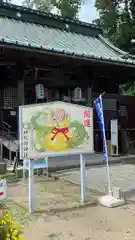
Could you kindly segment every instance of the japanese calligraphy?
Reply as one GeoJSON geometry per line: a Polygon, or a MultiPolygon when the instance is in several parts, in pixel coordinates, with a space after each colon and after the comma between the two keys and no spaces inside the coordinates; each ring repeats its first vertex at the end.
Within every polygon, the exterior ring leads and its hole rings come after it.
{"type": "Polygon", "coordinates": [[[84,126],[89,127],[91,126],[90,121],[90,111],[86,110],[84,112],[84,126]]]}
{"type": "Polygon", "coordinates": [[[85,110],[84,113],[84,118],[90,118],[90,111],[85,110]]]}
{"type": "Polygon", "coordinates": [[[27,127],[26,129],[26,125],[25,128],[23,130],[23,137],[24,141],[23,142],[23,146],[24,158],[27,158],[28,156],[28,145],[29,137],[28,132],[29,134],[27,127]]]}

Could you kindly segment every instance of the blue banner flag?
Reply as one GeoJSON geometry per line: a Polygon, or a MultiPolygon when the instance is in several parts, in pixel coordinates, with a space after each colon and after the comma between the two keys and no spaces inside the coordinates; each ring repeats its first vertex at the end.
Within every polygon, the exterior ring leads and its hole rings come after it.
{"type": "Polygon", "coordinates": [[[105,130],[104,119],[103,110],[102,101],[102,97],[101,95],[96,99],[95,104],[96,109],[99,122],[102,136],[103,138],[103,145],[104,159],[105,161],[108,160],[108,155],[107,148],[106,137],[105,130]]]}

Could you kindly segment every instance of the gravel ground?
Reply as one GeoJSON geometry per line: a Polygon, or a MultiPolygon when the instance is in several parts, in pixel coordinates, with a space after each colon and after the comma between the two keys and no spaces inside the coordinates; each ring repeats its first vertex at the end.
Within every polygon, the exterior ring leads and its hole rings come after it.
{"type": "Polygon", "coordinates": [[[68,212],[56,214],[49,216],[45,215],[41,217],[36,221],[31,223],[25,231],[24,240],[38,240],[45,240],[49,239],[62,240],[113,240],[135,240],[135,205],[126,205],[119,208],[110,209],[99,206],[95,206],[84,209],[68,212]]]}

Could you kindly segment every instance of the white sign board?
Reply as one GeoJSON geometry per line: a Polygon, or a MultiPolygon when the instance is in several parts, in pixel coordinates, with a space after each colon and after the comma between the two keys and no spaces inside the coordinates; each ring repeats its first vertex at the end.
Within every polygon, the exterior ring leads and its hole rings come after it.
{"type": "Polygon", "coordinates": [[[118,155],[118,120],[117,119],[113,119],[112,121],[111,119],[111,154],[114,155],[118,155]],[[114,150],[115,148],[115,152],[114,150]]]}
{"type": "Polygon", "coordinates": [[[53,102],[51,103],[47,103],[31,105],[20,106],[19,109],[20,146],[20,158],[23,159],[28,158],[35,159],[39,158],[41,159],[47,156],[53,156],[68,155],[84,153],[93,153],[93,109],[91,108],[85,107],[78,105],[62,102],[53,102]]]}
{"type": "Polygon", "coordinates": [[[5,200],[7,197],[7,187],[6,180],[5,179],[1,179],[0,182],[0,200],[5,200]]]}

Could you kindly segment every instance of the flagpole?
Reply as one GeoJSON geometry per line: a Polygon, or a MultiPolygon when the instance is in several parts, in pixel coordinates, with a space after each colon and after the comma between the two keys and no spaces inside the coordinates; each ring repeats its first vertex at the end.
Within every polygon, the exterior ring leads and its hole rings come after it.
{"type": "Polygon", "coordinates": [[[99,95],[99,97],[94,100],[94,104],[98,98],[103,96],[105,94],[105,90],[103,93],[99,95]]]}
{"type": "Polygon", "coordinates": [[[106,93],[104,92],[101,94],[100,95],[94,102],[96,106],[96,101],[100,98],[101,105],[102,115],[103,113],[102,117],[103,115],[102,119],[103,129],[102,129],[104,133],[103,140],[103,144],[105,145],[104,148],[105,146],[106,158],[106,162],[107,172],[108,186],[108,195],[111,196],[112,196],[111,184],[110,175],[109,165],[108,156],[107,144],[106,137],[105,129],[104,118],[103,109],[102,96],[106,93]]]}
{"type": "MultiPolygon", "coordinates": [[[[107,153],[106,160],[107,173],[108,183],[108,193],[111,197],[112,195],[111,185],[110,174],[109,163],[108,154],[107,145],[106,136],[105,129],[104,118],[104,114],[103,117],[103,125],[105,136],[105,141],[106,155],[107,153]]],[[[101,99],[101,106],[103,112],[103,108],[102,97],[105,92],[103,94],[99,96],[101,99]]]]}

